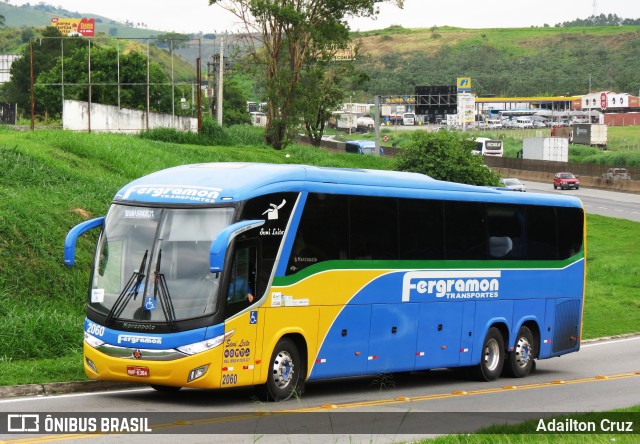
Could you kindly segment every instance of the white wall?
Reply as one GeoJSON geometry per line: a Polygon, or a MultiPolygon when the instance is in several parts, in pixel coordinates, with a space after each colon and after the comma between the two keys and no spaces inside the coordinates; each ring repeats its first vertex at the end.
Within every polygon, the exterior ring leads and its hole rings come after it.
{"type": "Polygon", "coordinates": [[[90,117],[88,103],[72,100],[64,100],[62,121],[64,130],[86,131],[107,132],[139,132],[146,129],[161,128],[173,128],[185,131],[197,132],[197,119],[190,117],[181,117],[158,113],[149,113],[148,126],[145,111],[126,109],[118,109],[118,107],[92,103],[90,117]],[[89,129],[89,119],[91,125],[89,129]]]}

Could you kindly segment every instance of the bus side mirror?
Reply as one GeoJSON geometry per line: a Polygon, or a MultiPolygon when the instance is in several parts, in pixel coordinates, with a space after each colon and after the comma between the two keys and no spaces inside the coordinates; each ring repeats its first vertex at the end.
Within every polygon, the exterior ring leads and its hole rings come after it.
{"type": "Polygon", "coordinates": [[[67,235],[64,244],[64,261],[65,265],[70,266],[74,265],[75,259],[75,252],[76,242],[79,236],[89,230],[98,227],[102,227],[104,223],[105,217],[100,217],[83,222],[77,225],[70,230],[67,235]]]}
{"type": "Polygon", "coordinates": [[[210,249],[210,272],[214,273],[218,273],[222,271],[224,267],[224,261],[226,254],[227,248],[232,239],[241,234],[247,231],[264,225],[265,220],[244,220],[231,225],[221,231],[212,242],[210,249]]]}

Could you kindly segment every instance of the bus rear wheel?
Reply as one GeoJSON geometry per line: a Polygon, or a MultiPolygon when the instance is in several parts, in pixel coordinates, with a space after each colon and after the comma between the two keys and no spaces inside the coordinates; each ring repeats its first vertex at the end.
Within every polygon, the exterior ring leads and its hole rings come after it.
{"type": "Polygon", "coordinates": [[[283,338],[277,344],[269,362],[269,372],[266,384],[267,398],[276,401],[286,400],[295,394],[301,394],[303,381],[302,368],[299,351],[295,343],[290,338],[283,338]]]}
{"type": "Polygon", "coordinates": [[[481,359],[479,364],[471,368],[471,378],[481,381],[493,381],[499,378],[503,368],[505,359],[505,354],[504,339],[499,329],[492,327],[488,331],[483,343],[481,359]]]}
{"type": "Polygon", "coordinates": [[[524,326],[519,329],[513,351],[509,353],[504,369],[506,375],[519,378],[527,376],[533,368],[536,348],[532,333],[528,327],[524,326]]]}

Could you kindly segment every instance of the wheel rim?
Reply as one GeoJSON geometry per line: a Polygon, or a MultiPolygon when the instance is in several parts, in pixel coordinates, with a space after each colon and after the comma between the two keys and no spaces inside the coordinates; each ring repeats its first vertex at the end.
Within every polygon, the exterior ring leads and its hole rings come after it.
{"type": "Polygon", "coordinates": [[[500,360],[500,348],[498,342],[494,339],[492,339],[487,342],[484,352],[484,360],[486,368],[490,371],[494,371],[498,367],[500,360]]]}
{"type": "Polygon", "coordinates": [[[517,343],[515,348],[516,360],[516,364],[522,368],[526,367],[529,363],[531,359],[531,345],[526,337],[520,337],[517,343]]]}
{"type": "Polygon", "coordinates": [[[272,371],[273,375],[273,381],[279,389],[283,389],[287,387],[293,379],[294,369],[293,360],[291,354],[285,351],[280,351],[273,363],[272,371]]]}

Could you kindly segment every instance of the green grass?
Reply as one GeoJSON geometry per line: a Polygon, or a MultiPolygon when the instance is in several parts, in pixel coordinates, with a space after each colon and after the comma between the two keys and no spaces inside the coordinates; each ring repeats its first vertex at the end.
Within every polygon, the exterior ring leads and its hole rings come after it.
{"type": "MultiPolygon", "coordinates": [[[[78,240],[76,267],[68,268],[63,265],[62,246],[68,230],[83,220],[104,215],[115,193],[128,182],[148,173],[179,164],[224,161],[242,161],[276,163],[298,163],[332,167],[393,169],[393,160],[371,156],[356,156],[296,145],[277,151],[259,143],[259,135],[249,126],[229,129],[225,136],[238,146],[182,145],[172,142],[161,142],[127,135],[78,133],[50,130],[20,132],[0,127],[0,320],[0,385],[83,379],[80,353],[86,294],[96,233],[89,233],[78,240]]],[[[637,322],[640,304],[636,296],[640,285],[640,246],[635,241],[640,225],[630,221],[589,215],[588,220],[588,278],[583,337],[590,338],[638,331],[637,322]]]]}

